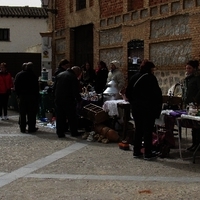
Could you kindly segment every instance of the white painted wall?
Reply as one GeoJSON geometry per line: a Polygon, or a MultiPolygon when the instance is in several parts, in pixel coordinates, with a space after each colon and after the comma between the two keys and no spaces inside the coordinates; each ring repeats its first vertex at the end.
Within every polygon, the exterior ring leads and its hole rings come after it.
{"type": "Polygon", "coordinates": [[[30,47],[29,46],[26,50],[26,52],[31,53],[41,53],[42,51],[42,44],[37,44],[37,45],[30,47]]]}
{"type": "Polygon", "coordinates": [[[18,18],[14,18],[8,17],[10,18],[2,17],[4,18],[0,18],[0,28],[9,28],[10,30],[10,41],[0,41],[0,52],[27,52],[27,49],[31,48],[31,47],[39,45],[41,46],[42,40],[40,33],[41,32],[46,32],[47,30],[47,20],[49,19],[40,18],[42,19],[36,18],[21,18],[23,17],[18,18]]]}

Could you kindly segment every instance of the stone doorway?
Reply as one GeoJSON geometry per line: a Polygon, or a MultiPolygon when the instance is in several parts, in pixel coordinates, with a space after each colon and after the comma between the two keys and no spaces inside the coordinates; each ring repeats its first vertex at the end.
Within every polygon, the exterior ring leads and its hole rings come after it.
{"type": "Polygon", "coordinates": [[[73,41],[71,50],[73,49],[75,50],[71,51],[73,55],[73,61],[74,65],[80,66],[84,65],[86,61],[90,63],[92,67],[93,61],[93,24],[87,24],[89,25],[84,25],[74,28],[73,29],[73,41]]]}

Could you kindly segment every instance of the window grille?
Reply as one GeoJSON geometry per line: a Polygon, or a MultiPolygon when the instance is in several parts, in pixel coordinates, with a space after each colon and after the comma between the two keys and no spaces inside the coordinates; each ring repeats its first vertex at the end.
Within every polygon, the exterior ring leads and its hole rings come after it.
{"type": "Polygon", "coordinates": [[[86,8],[86,0],[76,0],[76,10],[80,10],[86,8]]]}

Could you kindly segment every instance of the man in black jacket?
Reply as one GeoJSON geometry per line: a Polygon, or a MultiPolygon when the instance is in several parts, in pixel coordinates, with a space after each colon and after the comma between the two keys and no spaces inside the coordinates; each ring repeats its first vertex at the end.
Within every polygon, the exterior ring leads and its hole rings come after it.
{"type": "Polygon", "coordinates": [[[55,72],[54,75],[55,77],[60,73],[68,69],[69,67],[70,69],[70,65],[68,60],[66,59],[62,59],[59,63],[58,67],[55,72]]]}
{"type": "Polygon", "coordinates": [[[39,129],[37,128],[36,127],[36,117],[38,109],[39,90],[38,77],[34,74],[33,69],[33,63],[29,61],[26,65],[26,70],[22,71],[18,73],[15,79],[14,86],[15,84],[15,89],[19,102],[19,107],[20,121],[19,123],[21,132],[24,133],[26,132],[26,128],[27,120],[28,118],[28,131],[29,133],[33,133],[37,131],[39,129]]]}
{"type": "Polygon", "coordinates": [[[74,70],[73,69],[69,69],[63,72],[62,72],[56,76],[55,85],[55,96],[56,116],[56,132],[59,138],[64,138],[65,136],[65,132],[66,120],[67,118],[70,128],[71,136],[75,137],[79,135],[77,129],[77,119],[76,108],[77,102],[81,102],[81,96],[79,92],[79,86],[77,77],[81,74],[81,70],[78,66],[76,68],[79,73],[75,74],[74,70]]]}
{"type": "Polygon", "coordinates": [[[134,151],[133,156],[136,158],[143,156],[141,152],[142,144],[142,138],[144,141],[144,146],[145,150],[144,155],[144,159],[149,160],[157,156],[152,151],[152,134],[156,118],[159,118],[161,112],[162,104],[162,93],[157,80],[153,73],[155,66],[153,63],[147,60],[144,60],[141,65],[140,72],[132,76],[126,90],[126,95],[132,107],[132,113],[134,118],[136,131],[135,130],[134,147],[134,151]]]}

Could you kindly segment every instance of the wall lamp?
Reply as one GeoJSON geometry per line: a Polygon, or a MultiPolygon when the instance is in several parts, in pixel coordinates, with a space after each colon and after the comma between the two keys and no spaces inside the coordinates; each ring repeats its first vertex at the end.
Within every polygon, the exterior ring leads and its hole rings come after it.
{"type": "Polygon", "coordinates": [[[57,14],[58,12],[58,10],[56,9],[50,9],[48,8],[49,2],[49,0],[41,0],[42,6],[47,12],[51,12],[53,14],[57,14]]]}

